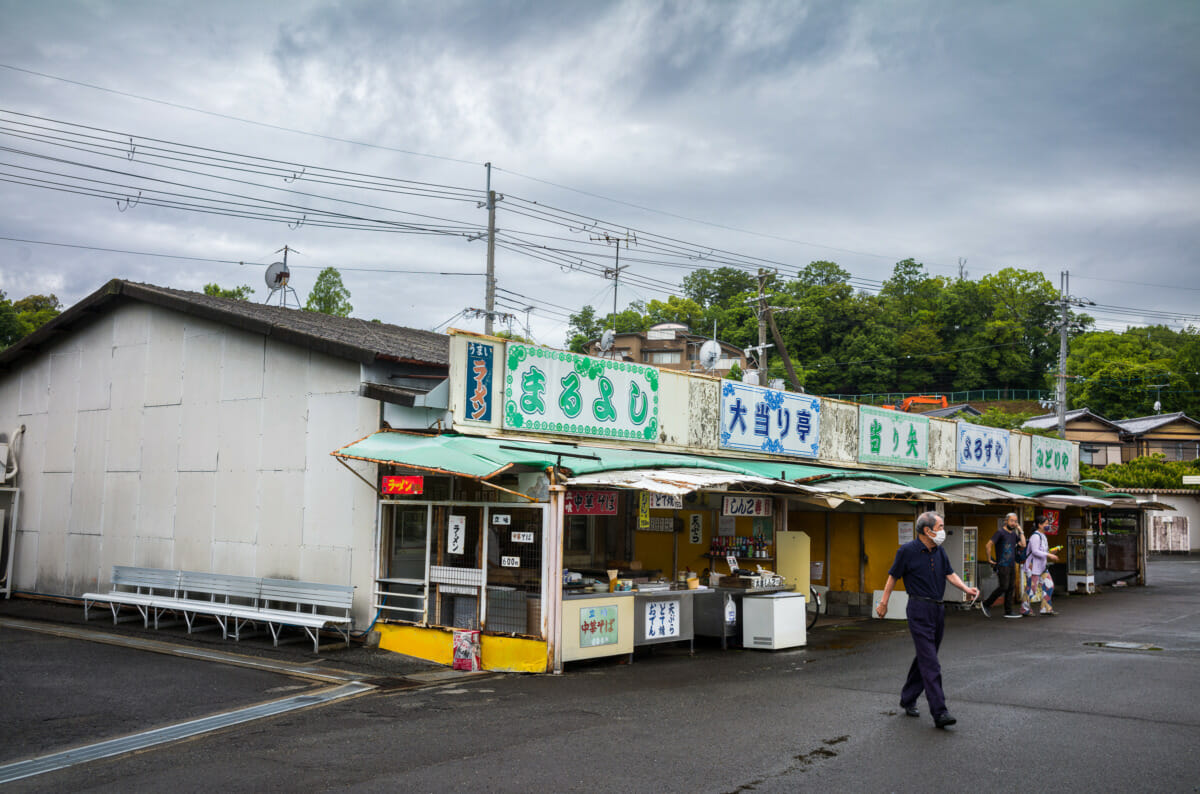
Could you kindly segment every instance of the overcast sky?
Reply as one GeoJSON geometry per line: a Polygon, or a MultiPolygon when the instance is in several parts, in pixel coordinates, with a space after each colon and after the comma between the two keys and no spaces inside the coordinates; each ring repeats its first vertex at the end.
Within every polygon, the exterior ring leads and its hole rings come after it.
{"type": "Polygon", "coordinates": [[[1100,329],[1157,322],[1200,324],[1200,2],[1159,0],[1051,2],[732,2],[452,2],[87,2],[0,0],[0,238],[0,286],[10,299],[52,291],[68,306],[115,277],[184,289],[249,284],[266,300],[263,271],[285,245],[301,302],[322,266],[340,268],[357,315],[413,327],[483,329],[483,320],[455,315],[484,305],[486,161],[499,194],[496,268],[501,305],[545,345],[564,343],[567,315],[588,304],[610,311],[614,285],[601,274],[616,250],[597,237],[628,237],[618,301],[663,299],[691,269],[729,262],[770,265],[786,275],[814,260],[833,260],[852,273],[857,287],[876,290],[898,260],[913,257],[933,275],[981,277],[1009,266],[1041,271],[1058,287],[1060,271],[1071,272],[1070,293],[1094,301],[1100,329]]]}

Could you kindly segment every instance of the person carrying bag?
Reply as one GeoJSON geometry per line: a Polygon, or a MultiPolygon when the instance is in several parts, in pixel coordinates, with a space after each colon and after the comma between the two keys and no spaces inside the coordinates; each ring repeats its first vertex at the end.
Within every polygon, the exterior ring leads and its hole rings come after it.
{"type": "Polygon", "coordinates": [[[1047,569],[1048,562],[1058,562],[1058,556],[1049,552],[1049,542],[1043,530],[1048,523],[1048,516],[1042,515],[1037,520],[1036,529],[1029,539],[1026,550],[1026,558],[1023,565],[1026,603],[1022,607],[1022,612],[1029,615],[1038,614],[1045,616],[1055,616],[1059,613],[1053,610],[1052,601],[1054,586],[1053,580],[1047,569]],[[1040,604],[1040,613],[1035,613],[1032,607],[1036,604],[1040,604]]]}

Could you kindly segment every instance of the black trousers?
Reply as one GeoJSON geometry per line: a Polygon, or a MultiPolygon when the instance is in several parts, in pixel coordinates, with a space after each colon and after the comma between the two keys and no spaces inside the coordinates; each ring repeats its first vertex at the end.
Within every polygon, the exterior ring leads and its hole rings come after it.
{"type": "Polygon", "coordinates": [[[997,566],[997,574],[999,583],[997,587],[982,603],[986,606],[990,606],[995,599],[1003,592],[1005,614],[1013,614],[1013,598],[1014,566],[997,566]]]}
{"type": "Polygon", "coordinates": [[[945,610],[943,604],[925,602],[909,597],[906,613],[910,633],[914,643],[915,655],[908,672],[901,694],[901,702],[903,706],[915,705],[920,694],[924,692],[932,714],[935,717],[947,711],[938,652],[943,638],[945,610]]]}

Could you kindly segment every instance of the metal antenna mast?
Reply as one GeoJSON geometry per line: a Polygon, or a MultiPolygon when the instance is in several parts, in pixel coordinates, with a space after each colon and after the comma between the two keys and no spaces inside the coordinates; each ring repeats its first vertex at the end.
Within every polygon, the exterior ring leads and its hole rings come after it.
{"type": "Polygon", "coordinates": [[[613,268],[605,268],[604,274],[605,278],[612,278],[614,282],[614,288],[612,321],[614,333],[616,323],[618,299],[619,276],[621,271],[629,266],[622,267],[619,263],[619,254],[621,243],[625,243],[627,250],[629,245],[637,243],[636,236],[628,232],[622,237],[606,233],[602,235],[590,237],[594,241],[603,241],[607,244],[615,244],[615,263],[613,268]]]}
{"type": "Polygon", "coordinates": [[[1083,306],[1096,305],[1092,301],[1075,297],[1069,295],[1069,271],[1061,271],[1060,276],[1060,298],[1055,302],[1059,306],[1061,314],[1059,327],[1060,337],[1059,368],[1056,393],[1057,426],[1059,438],[1065,439],[1066,387],[1066,369],[1068,350],[1068,306],[1083,306]]]}

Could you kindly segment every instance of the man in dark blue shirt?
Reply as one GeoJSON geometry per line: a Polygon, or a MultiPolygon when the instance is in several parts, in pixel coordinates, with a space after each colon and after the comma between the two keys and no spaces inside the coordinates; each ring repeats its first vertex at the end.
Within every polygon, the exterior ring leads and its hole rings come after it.
{"type": "Polygon", "coordinates": [[[917,538],[899,547],[875,613],[881,618],[885,617],[889,599],[898,579],[903,579],[908,598],[906,617],[915,648],[915,655],[901,694],[900,705],[908,716],[919,717],[916,700],[924,691],[937,728],[945,728],[957,722],[947,710],[942,684],[940,663],[937,654],[943,637],[945,610],[942,602],[946,581],[974,599],[980,594],[977,588],[967,586],[953,569],[949,559],[941,545],[945,539],[944,520],[936,512],[926,512],[919,516],[916,523],[917,538]]]}

